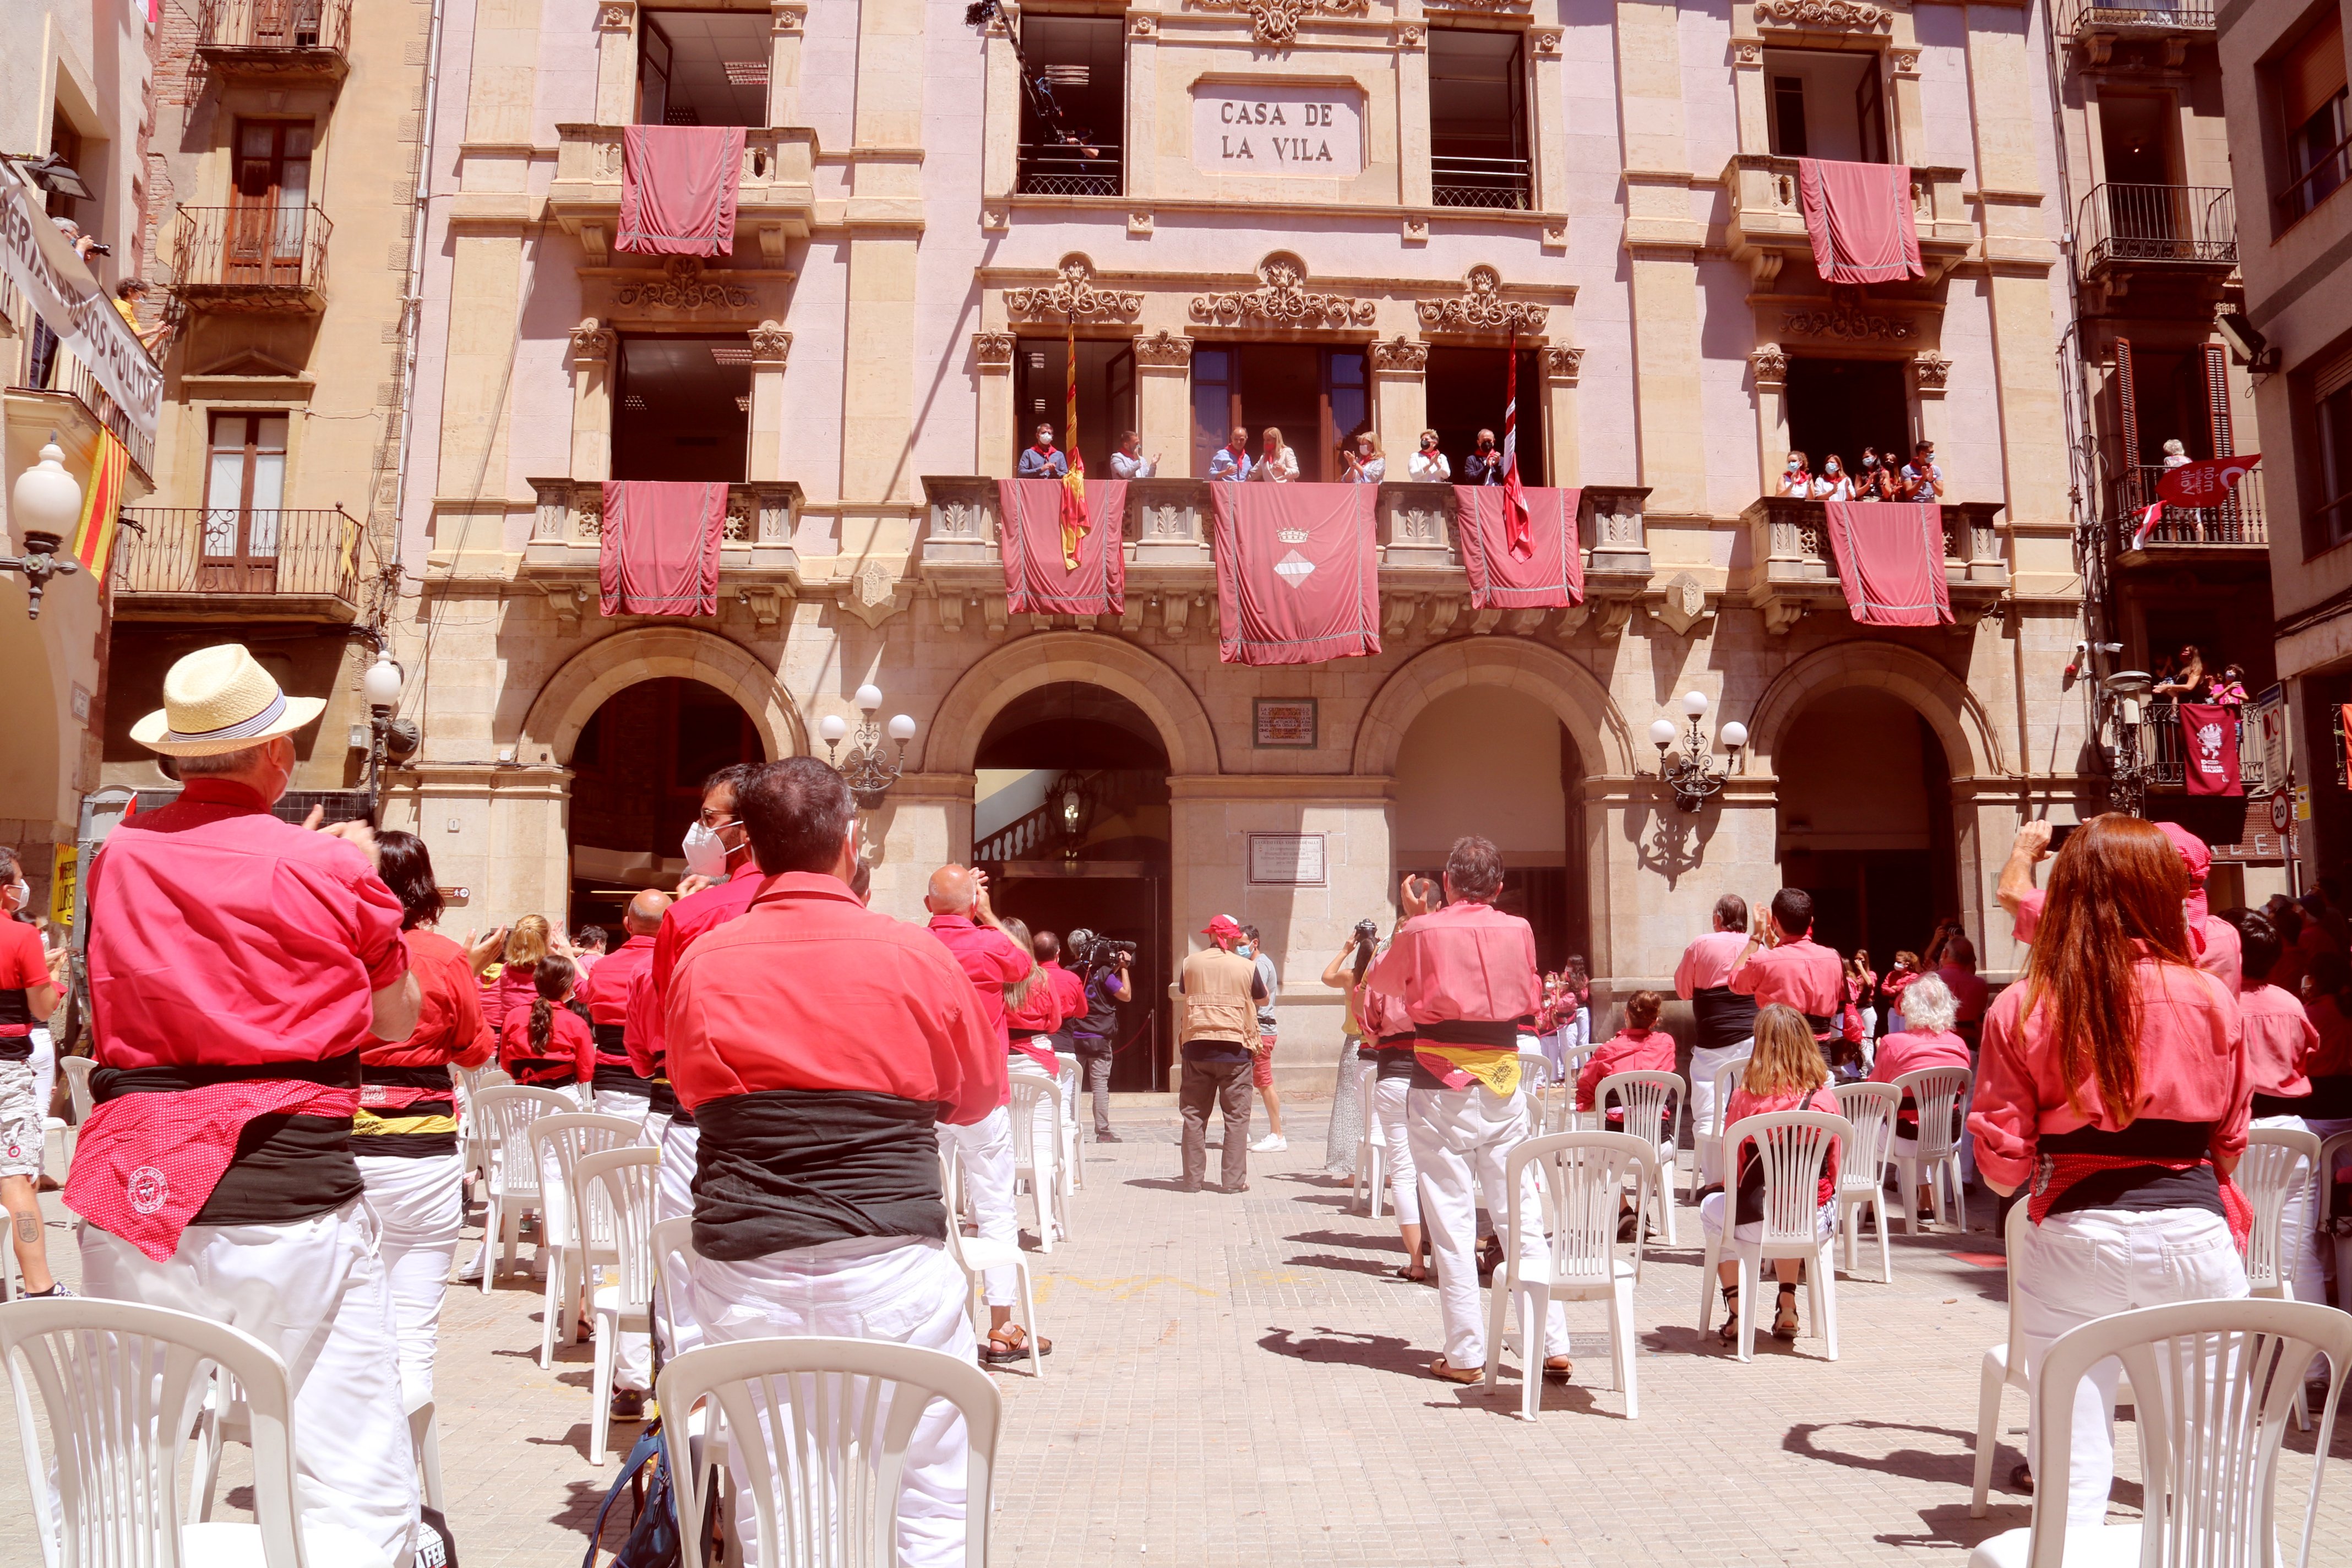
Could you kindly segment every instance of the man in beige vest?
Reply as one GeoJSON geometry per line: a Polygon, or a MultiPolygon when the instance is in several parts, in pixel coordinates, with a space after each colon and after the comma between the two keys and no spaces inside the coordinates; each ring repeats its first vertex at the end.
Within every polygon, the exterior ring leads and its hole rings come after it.
{"type": "Polygon", "coordinates": [[[1181,1034],[1182,1067],[1180,1103],[1183,1122],[1181,1191],[1201,1192],[1206,1168],[1206,1121],[1213,1102],[1220,1108],[1223,1123],[1222,1189],[1230,1194],[1246,1190],[1247,1132],[1251,1112],[1252,1060],[1259,1046],[1257,1005],[1269,1000],[1255,963],[1233,952],[1243,928],[1230,917],[1221,913],[1203,930],[1215,944],[1185,958],[1179,984],[1185,1005],[1181,1034]]]}

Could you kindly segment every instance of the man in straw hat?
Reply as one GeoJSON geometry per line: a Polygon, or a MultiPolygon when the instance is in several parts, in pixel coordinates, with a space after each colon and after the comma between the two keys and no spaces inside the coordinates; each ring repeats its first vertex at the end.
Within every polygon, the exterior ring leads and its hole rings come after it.
{"type": "Polygon", "coordinates": [[[415,1530],[419,1500],[383,1270],[350,1142],[365,1044],[407,1038],[421,1005],[401,934],[402,907],[374,869],[373,832],[359,823],[310,833],[271,816],[298,760],[292,735],[321,712],[321,700],[289,696],[242,645],[192,652],[166,673],[163,708],[133,725],[133,739],[174,761],[186,787],[173,804],[123,819],[90,868],[89,961],[97,1066],[89,1079],[96,1108],[82,1131],[64,1201],[88,1222],[81,1237],[84,1292],[191,1312],[254,1333],[287,1362],[295,1398],[299,1505],[313,1560],[406,1559],[415,1530]]]}

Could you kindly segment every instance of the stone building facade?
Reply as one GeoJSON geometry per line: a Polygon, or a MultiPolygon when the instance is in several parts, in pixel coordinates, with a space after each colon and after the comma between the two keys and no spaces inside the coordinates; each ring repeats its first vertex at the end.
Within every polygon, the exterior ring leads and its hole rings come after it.
{"type": "MultiPolygon", "coordinates": [[[[919,727],[876,821],[876,905],[911,917],[934,864],[979,856],[1016,913],[1136,935],[1159,976],[1219,910],[1258,925],[1282,970],[1286,1065],[1327,1075],[1340,1013],[1316,978],[1360,917],[1391,918],[1396,880],[1474,827],[1498,839],[1549,963],[1580,953],[1609,999],[1664,979],[1719,892],[1765,897],[1786,878],[1822,889],[1825,935],[1909,947],[1957,913],[2002,969],[2011,950],[1990,891],[2021,812],[2074,812],[2087,735],[2061,675],[2080,629],[2057,332],[2068,312],[2045,49],[2021,7],[1765,0],[1707,9],[1571,0],[1183,0],[1000,4],[967,20],[964,0],[656,7],[618,0],[448,0],[439,58],[422,342],[394,630],[423,745],[387,808],[425,835],[468,924],[605,908],[628,887],[672,878],[697,766],[811,751],[868,681],[919,727]],[[1459,464],[1477,427],[1500,425],[1507,355],[1515,350],[1528,478],[1580,489],[1590,597],[1567,612],[1471,611],[1444,489],[1397,482],[1380,496],[1382,652],[1311,667],[1221,664],[1204,465],[1228,423],[1283,425],[1311,477],[1338,478],[1337,442],[1369,428],[1398,479],[1424,426],[1459,464]],[[1073,347],[1089,469],[1131,426],[1159,475],[1130,489],[1127,611],[1084,625],[1007,614],[993,492],[1040,416],[1057,425],[1073,347]],[[1903,449],[1928,438],[1946,474],[1950,628],[1865,632],[1847,616],[1814,503],[1764,500],[1790,445],[1903,449]],[[605,618],[596,591],[602,482],[609,478],[725,478],[731,488],[716,619],[605,618]],[[615,250],[625,126],[641,117],[745,126],[733,256],[665,259],[615,250]],[[1832,290],[1816,275],[1797,195],[1797,152],[1908,164],[1924,278],[1832,290]],[[1649,730],[1703,692],[1702,746],[1730,779],[1696,811],[1662,788],[1649,730]],[[583,842],[631,797],[652,804],[630,844],[583,842]],[[1714,742],[1727,719],[1753,736],[1736,758],[1714,742]]],[[[1162,1076],[1164,1008],[1126,1082],[1162,1076]]]]}

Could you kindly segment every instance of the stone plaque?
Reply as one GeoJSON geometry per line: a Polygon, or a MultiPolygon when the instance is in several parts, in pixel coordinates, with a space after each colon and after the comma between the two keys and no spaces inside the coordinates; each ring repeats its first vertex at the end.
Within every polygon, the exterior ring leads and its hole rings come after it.
{"type": "Polygon", "coordinates": [[[1325,835],[1317,834],[1250,833],[1247,837],[1247,881],[1253,885],[1323,886],[1327,881],[1325,835]]]}
{"type": "Polygon", "coordinates": [[[1279,85],[1269,82],[1203,82],[1193,86],[1193,118],[1196,165],[1211,174],[1347,179],[1361,174],[1365,162],[1365,131],[1362,95],[1352,88],[1279,85]]]}

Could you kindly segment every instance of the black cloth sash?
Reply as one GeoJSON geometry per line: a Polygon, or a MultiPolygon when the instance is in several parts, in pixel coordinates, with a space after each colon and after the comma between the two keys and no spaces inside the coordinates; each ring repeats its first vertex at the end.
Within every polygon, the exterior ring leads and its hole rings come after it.
{"type": "Polygon", "coordinates": [[[558,1087],[576,1081],[578,1065],[575,1058],[516,1058],[506,1063],[506,1069],[515,1084],[531,1087],[558,1087]]]}
{"type": "Polygon", "coordinates": [[[27,991],[23,988],[0,990],[0,1028],[22,1028],[26,1033],[0,1036],[0,1060],[28,1060],[33,1053],[29,1031],[32,1027],[46,1023],[45,1019],[36,1018],[30,1007],[27,991]]]}
{"type": "Polygon", "coordinates": [[[654,1077],[645,1080],[650,1113],[669,1117],[674,1121],[682,1119],[691,1122],[691,1117],[684,1117],[677,1100],[674,1087],[667,1078],[654,1077]]]}
{"type": "Polygon", "coordinates": [[[1710,1049],[1735,1047],[1753,1037],[1758,1009],[1754,996],[1733,993],[1727,985],[1696,989],[1691,999],[1697,1033],[1696,1048],[1710,1049]]]}
{"type": "MultiPolygon", "coordinates": [[[[228,1167],[189,1224],[217,1226],[288,1224],[338,1209],[362,1195],[365,1188],[351,1150],[351,1118],[277,1114],[257,1117],[244,1125],[228,1167]]],[[[176,1092],[232,1081],[297,1080],[340,1087],[360,1087],[363,1069],[358,1052],[321,1060],[238,1064],[176,1064],[137,1068],[96,1068],[89,1076],[93,1104],[131,1093],[176,1092]]]]}
{"type": "Polygon", "coordinates": [[[2037,1139],[2037,1155],[2042,1161],[2064,1154],[2200,1162],[2183,1171],[2152,1163],[2091,1172],[2080,1177],[2055,1197],[2047,1212],[2053,1214],[2097,1208],[2140,1212],[2177,1209],[2203,1210],[2226,1218],[2217,1172],[2209,1161],[2212,1124],[2143,1118],[2114,1132],[2091,1126],[2037,1139]]]}
{"type": "Polygon", "coordinates": [[[1832,1016],[1804,1014],[1804,1017],[1817,1041],[1842,1032],[1840,1021],[1832,1016]]]}
{"type": "MultiPolygon", "coordinates": [[[[388,1111],[391,1117],[404,1120],[432,1117],[456,1119],[456,1088],[446,1065],[420,1065],[362,1064],[362,1082],[371,1087],[421,1089],[432,1096],[388,1111]]],[[[352,1151],[359,1156],[415,1158],[454,1156],[457,1148],[456,1131],[376,1131],[363,1120],[354,1123],[352,1151]]],[[[388,1114],[364,1106],[373,1115],[388,1114]]]]}
{"type": "Polygon", "coordinates": [[[593,1068],[592,1082],[593,1090],[650,1099],[652,1079],[639,1075],[625,1062],[615,1064],[600,1054],[593,1068]]]}
{"type": "Polygon", "coordinates": [[[1410,1079],[1413,1075],[1415,1064],[1414,1036],[1405,1036],[1384,1038],[1372,1052],[1375,1064],[1376,1082],[1400,1079],[1410,1079]]]}
{"type": "Polygon", "coordinates": [[[455,1089],[448,1068],[445,1065],[423,1064],[400,1065],[362,1063],[362,1084],[379,1087],[446,1090],[454,1098],[455,1089]]]}
{"type": "Polygon", "coordinates": [[[1416,1026],[1417,1038],[1431,1044],[1516,1050],[1520,1033],[1517,1024],[1511,1020],[1483,1021],[1456,1019],[1416,1026]]]}
{"type": "Polygon", "coordinates": [[[701,1105],[692,1235],[698,1252],[717,1260],[739,1261],[855,1237],[899,1236],[944,1241],[948,1219],[940,1188],[936,1103],[863,1091],[772,1090],[721,1097],[701,1105]]]}
{"type": "Polygon", "coordinates": [[[623,1025],[598,1023],[590,1026],[599,1058],[616,1060],[625,1064],[628,1060],[623,1025]]]}
{"type": "Polygon", "coordinates": [[[2285,1098],[2261,1093],[2252,1095],[2251,1115],[2259,1118],[2280,1117],[2306,1117],[2313,1114],[2309,1110],[2313,1096],[2285,1098]]]}

